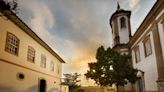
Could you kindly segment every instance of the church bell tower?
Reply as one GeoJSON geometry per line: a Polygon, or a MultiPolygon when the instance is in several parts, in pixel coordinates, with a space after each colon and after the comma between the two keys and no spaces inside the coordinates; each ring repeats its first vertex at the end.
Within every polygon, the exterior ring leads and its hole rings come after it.
{"type": "Polygon", "coordinates": [[[129,41],[131,37],[131,32],[130,21],[131,11],[126,11],[128,10],[121,9],[119,3],[116,4],[118,4],[117,9],[113,14],[110,19],[110,25],[112,29],[113,46],[114,47],[116,47],[120,45],[126,45],[129,41]]]}

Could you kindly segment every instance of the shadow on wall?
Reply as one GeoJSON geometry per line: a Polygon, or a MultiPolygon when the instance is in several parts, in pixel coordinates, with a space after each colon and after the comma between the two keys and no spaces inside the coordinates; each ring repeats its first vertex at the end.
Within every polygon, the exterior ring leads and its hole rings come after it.
{"type": "Polygon", "coordinates": [[[60,91],[56,88],[51,88],[51,89],[46,92],[58,92],[60,91]]]}
{"type": "Polygon", "coordinates": [[[14,88],[10,87],[0,86],[0,92],[38,92],[38,87],[39,86],[35,85],[28,88],[28,89],[24,91],[20,91],[14,88]]]}
{"type": "Polygon", "coordinates": [[[21,92],[11,87],[8,87],[0,86],[0,92],[21,92]]]}
{"type": "MultiPolygon", "coordinates": [[[[18,91],[17,89],[10,87],[0,86],[0,92],[21,92],[23,91],[18,91]]],[[[38,92],[38,85],[35,85],[28,88],[28,89],[23,92],[38,92]]],[[[51,88],[51,89],[46,92],[58,92],[60,91],[56,88],[51,88]]]]}
{"type": "Polygon", "coordinates": [[[38,92],[38,85],[34,85],[34,86],[29,87],[25,92],[38,92]]]}

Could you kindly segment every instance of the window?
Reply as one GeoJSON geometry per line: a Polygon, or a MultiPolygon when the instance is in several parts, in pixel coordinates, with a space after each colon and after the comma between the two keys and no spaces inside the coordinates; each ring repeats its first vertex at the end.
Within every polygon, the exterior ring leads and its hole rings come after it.
{"type": "Polygon", "coordinates": [[[136,63],[138,63],[140,60],[140,55],[139,46],[137,46],[134,50],[136,63]]]}
{"type": "Polygon", "coordinates": [[[152,54],[152,50],[151,45],[150,35],[146,37],[143,41],[144,46],[145,56],[146,57],[152,54]]]}
{"type": "Polygon", "coordinates": [[[16,36],[11,33],[8,32],[7,35],[6,42],[5,51],[6,51],[12,54],[17,55],[18,55],[19,44],[19,40],[16,36]]]}
{"type": "Polygon", "coordinates": [[[33,47],[29,46],[28,47],[27,60],[34,63],[35,59],[35,49],[33,47]]]}
{"type": "Polygon", "coordinates": [[[54,63],[55,62],[51,61],[50,66],[50,70],[53,71],[54,71],[54,63]]]}
{"type": "Polygon", "coordinates": [[[120,20],[121,26],[121,28],[126,28],[126,20],[123,16],[120,20]]]}
{"type": "Polygon", "coordinates": [[[16,73],[18,74],[16,75],[18,80],[22,80],[25,79],[25,75],[23,73],[19,72],[20,73],[16,73]]]}
{"type": "Polygon", "coordinates": [[[46,68],[46,56],[45,55],[41,55],[41,65],[39,65],[43,68],[46,68]]]}

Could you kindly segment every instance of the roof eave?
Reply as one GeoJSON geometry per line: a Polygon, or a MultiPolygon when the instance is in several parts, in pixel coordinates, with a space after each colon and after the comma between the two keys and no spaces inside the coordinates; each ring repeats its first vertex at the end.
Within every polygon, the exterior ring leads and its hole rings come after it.
{"type": "Polygon", "coordinates": [[[155,20],[155,17],[158,13],[160,10],[159,10],[161,6],[162,8],[160,9],[163,9],[164,7],[164,0],[160,0],[156,1],[156,2],[147,15],[144,19],[141,24],[136,31],[132,37],[128,44],[131,46],[133,45],[136,40],[138,36],[144,32],[143,30],[149,26],[150,24],[150,22],[151,24],[154,18],[155,20]]]}
{"type": "Polygon", "coordinates": [[[26,33],[31,37],[42,46],[46,49],[54,56],[62,63],[65,63],[65,61],[53,50],[39,37],[36,35],[37,34],[33,32],[32,29],[27,26],[16,14],[9,10],[2,10],[0,7],[0,10],[4,15],[5,16],[17,25],[26,33]]]}

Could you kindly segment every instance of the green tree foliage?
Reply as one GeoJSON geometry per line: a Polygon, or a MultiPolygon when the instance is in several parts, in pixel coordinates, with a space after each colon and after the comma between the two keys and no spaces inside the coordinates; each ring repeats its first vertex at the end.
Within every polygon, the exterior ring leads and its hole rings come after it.
{"type": "Polygon", "coordinates": [[[135,83],[138,78],[137,75],[137,69],[135,69],[131,66],[130,59],[131,59],[130,55],[122,54],[119,53],[108,47],[106,51],[103,46],[102,46],[97,49],[96,59],[98,60],[96,62],[88,63],[89,69],[85,75],[88,78],[93,79],[96,83],[97,84],[103,86],[110,86],[114,84],[118,87],[119,86],[123,86],[129,82],[131,83],[135,83]]]}
{"type": "Polygon", "coordinates": [[[65,77],[63,82],[62,83],[62,84],[70,86],[69,87],[69,92],[76,92],[77,90],[80,86],[78,83],[81,81],[79,78],[81,75],[77,73],[72,73],[74,74],[64,74],[64,78],[65,77]]]}
{"type": "Polygon", "coordinates": [[[8,0],[0,0],[0,9],[5,10],[9,10],[16,11],[17,9],[17,5],[18,5],[16,0],[13,0],[9,2],[8,0]]]}

